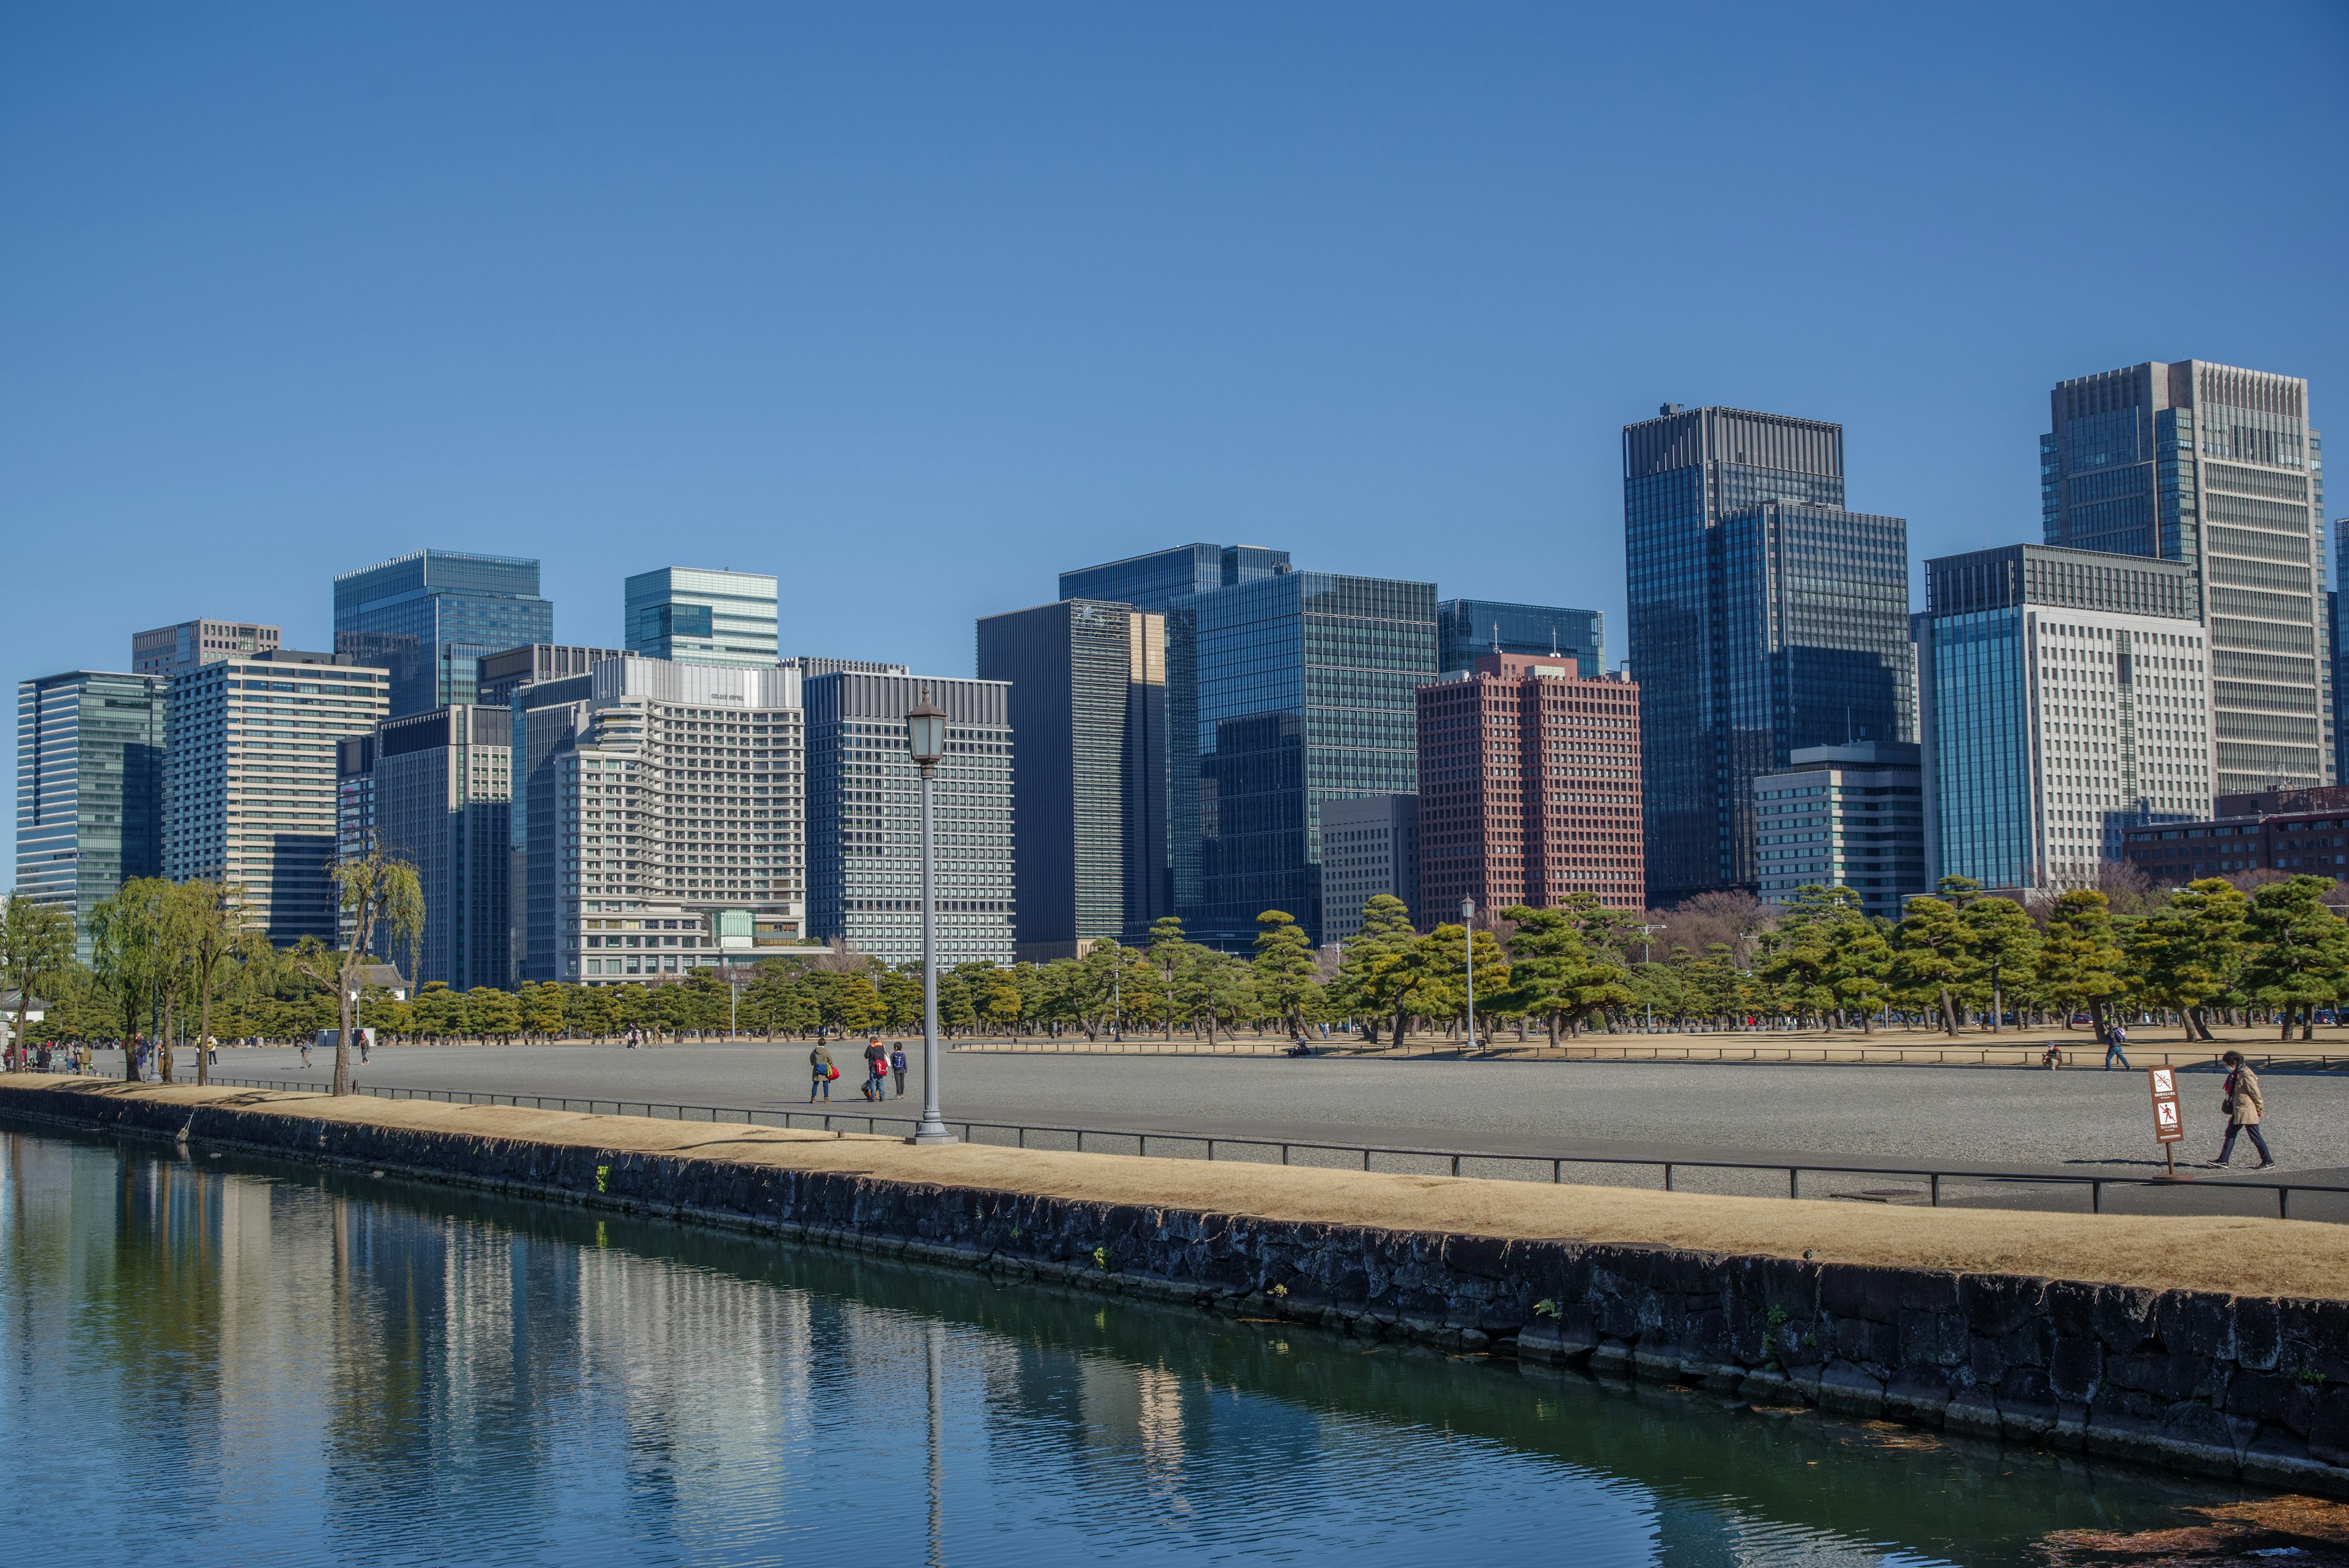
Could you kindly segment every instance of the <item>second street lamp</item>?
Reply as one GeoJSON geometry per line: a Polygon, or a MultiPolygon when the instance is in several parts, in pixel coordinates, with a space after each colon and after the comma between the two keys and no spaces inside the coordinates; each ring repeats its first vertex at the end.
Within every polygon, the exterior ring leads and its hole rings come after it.
{"type": "Polygon", "coordinates": [[[1475,907],[1473,899],[1464,898],[1461,909],[1464,929],[1464,953],[1466,979],[1466,1050],[1472,1052],[1476,1049],[1473,958],[1473,921],[1475,907]]]}
{"type": "Polygon", "coordinates": [[[947,713],[933,704],[926,690],[919,702],[905,715],[909,753],[919,770],[919,877],[924,1004],[924,1112],[911,1140],[918,1145],[958,1142],[947,1127],[940,1112],[933,821],[933,787],[935,769],[945,753],[947,713]]]}

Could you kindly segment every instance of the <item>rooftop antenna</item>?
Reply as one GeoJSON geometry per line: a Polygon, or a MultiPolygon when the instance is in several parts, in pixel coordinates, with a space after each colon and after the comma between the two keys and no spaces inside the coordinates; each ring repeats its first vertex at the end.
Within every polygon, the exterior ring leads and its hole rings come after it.
{"type": "Polygon", "coordinates": [[[1501,641],[1498,623],[1496,619],[1493,624],[1493,639],[1492,645],[1493,652],[1497,656],[1501,651],[1501,641]]]}

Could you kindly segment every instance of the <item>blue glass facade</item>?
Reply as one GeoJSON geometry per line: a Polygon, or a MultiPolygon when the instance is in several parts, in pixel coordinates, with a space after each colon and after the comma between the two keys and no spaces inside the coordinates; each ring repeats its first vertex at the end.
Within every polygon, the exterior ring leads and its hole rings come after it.
{"type": "Polygon", "coordinates": [[[482,656],[554,639],[553,605],[540,596],[540,564],[537,560],[426,549],[335,578],[336,652],[391,671],[391,716],[399,717],[475,701],[478,661],[482,656]]]}
{"type": "Polygon", "coordinates": [[[1237,948],[1254,940],[1259,913],[1278,909],[1294,916],[1318,943],[1322,930],[1318,813],[1323,800],[1416,792],[1416,690],[1437,675],[1434,585],[1308,572],[1291,572],[1176,599],[1167,612],[1167,691],[1171,824],[1176,909],[1195,939],[1237,948]]]}
{"type": "Polygon", "coordinates": [[[1471,670],[1477,656],[1496,652],[1538,657],[1557,654],[1574,659],[1578,675],[1595,680],[1604,672],[1603,617],[1598,611],[1464,598],[1444,601],[1438,606],[1439,670],[1444,672],[1471,670]]]}
{"type": "Polygon", "coordinates": [[[1085,599],[1120,603],[1148,610],[1165,610],[1178,597],[1270,579],[1291,570],[1288,552],[1262,547],[1197,543],[1061,574],[1058,597],[1061,600],[1085,599]]]}
{"type": "Polygon", "coordinates": [[[2032,886],[2039,862],[2037,781],[2030,719],[2029,665],[2023,635],[2023,610],[2018,606],[1930,618],[1927,623],[1929,645],[1920,670],[1930,685],[1938,876],[1966,876],[1991,888],[2032,886]]]}

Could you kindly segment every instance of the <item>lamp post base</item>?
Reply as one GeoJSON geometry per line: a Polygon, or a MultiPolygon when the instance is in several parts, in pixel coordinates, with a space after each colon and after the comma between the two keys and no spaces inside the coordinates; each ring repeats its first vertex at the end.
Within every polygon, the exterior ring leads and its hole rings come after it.
{"type": "Polygon", "coordinates": [[[916,1126],[916,1131],[905,1141],[916,1145],[937,1145],[960,1143],[961,1139],[951,1132],[942,1121],[926,1118],[916,1126]]]}

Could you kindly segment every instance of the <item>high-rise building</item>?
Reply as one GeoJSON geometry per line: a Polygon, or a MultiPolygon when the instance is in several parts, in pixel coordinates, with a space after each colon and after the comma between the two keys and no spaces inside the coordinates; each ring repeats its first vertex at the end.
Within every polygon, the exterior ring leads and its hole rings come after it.
{"type": "Polygon", "coordinates": [[[79,670],[20,681],[17,720],[17,790],[15,888],[18,894],[68,913],[75,920],[78,953],[87,962],[90,952],[88,917],[92,908],[130,878],[160,875],[167,680],[156,675],[79,670]]]}
{"type": "Polygon", "coordinates": [[[476,704],[508,709],[515,691],[525,685],[587,674],[597,660],[623,657],[623,650],[540,643],[513,648],[482,657],[477,661],[476,704]]]}
{"type": "Polygon", "coordinates": [[[1418,690],[1420,919],[1429,926],[1457,919],[1464,899],[1485,914],[1516,906],[1557,908],[1573,893],[1590,893],[1609,908],[1638,910],[1646,908],[1640,803],[1640,693],[1625,678],[1580,678],[1571,665],[1505,653],[1480,656],[1472,670],[1453,672],[1418,690]]]}
{"type": "Polygon", "coordinates": [[[807,682],[807,836],[812,934],[895,965],[919,960],[918,771],[909,758],[905,715],[926,696],[947,714],[947,748],[933,782],[936,953],[941,965],[1013,962],[1017,888],[1014,876],[1013,734],[1008,716],[1009,687],[1002,681],[839,672],[807,682]]]}
{"type": "Polygon", "coordinates": [[[458,705],[385,722],[374,738],[373,813],[378,840],[386,854],[414,865],[424,895],[425,917],[414,981],[419,985],[438,981],[460,991],[484,985],[503,988],[510,984],[508,849],[511,731],[509,711],[483,706],[458,705]]]}
{"type": "Polygon", "coordinates": [[[198,619],[133,634],[131,669],[137,673],[170,676],[204,662],[271,649],[280,645],[280,628],[270,625],[198,619]]]}
{"type": "Polygon", "coordinates": [[[803,680],[812,680],[822,675],[838,673],[856,673],[884,675],[904,675],[911,673],[908,666],[895,663],[803,655],[787,657],[780,661],[781,667],[798,669],[803,680]]]}
{"type": "Polygon", "coordinates": [[[1473,669],[1477,657],[1500,651],[1549,660],[1570,659],[1581,676],[1595,679],[1606,671],[1602,614],[1597,611],[1463,598],[1440,602],[1437,607],[1440,670],[1446,673],[1473,669]]]}
{"type": "Polygon", "coordinates": [[[1725,409],[1664,406],[1657,418],[1623,430],[1630,663],[1642,700],[1648,897],[1663,906],[1707,890],[1756,886],[1752,778],[1787,763],[1795,748],[1866,740],[1913,740],[1915,706],[1909,626],[1905,521],[1846,511],[1840,425],[1725,409]]]}
{"type": "Polygon", "coordinates": [[[1396,898],[1416,915],[1419,909],[1418,884],[1417,795],[1403,794],[1328,800],[1319,808],[1325,943],[1349,940],[1361,929],[1363,907],[1373,898],[1381,895],[1396,898]]]}
{"type": "Polygon", "coordinates": [[[1290,914],[1317,944],[1323,933],[1318,808],[1325,800],[1417,791],[1416,690],[1437,675],[1433,585],[1284,569],[1257,580],[1176,597],[1166,611],[1169,835],[1175,909],[1193,939],[1239,950],[1254,941],[1258,914],[1276,909],[1290,914]]]}
{"type": "Polygon", "coordinates": [[[279,649],[202,664],[171,679],[169,704],[163,826],[163,873],[178,881],[201,876],[239,885],[249,919],[278,946],[312,935],[331,944],[338,940],[338,901],[329,877],[340,828],[338,750],[344,738],[370,734],[388,712],[388,671],[352,664],[347,656],[279,649]]]}
{"type": "Polygon", "coordinates": [[[630,653],[684,664],[773,669],[779,662],[778,579],[772,575],[671,566],[628,576],[625,586],[625,639],[630,653]]]}
{"type": "Polygon", "coordinates": [[[1917,649],[1925,744],[1929,872],[2005,888],[2094,884],[2101,861],[2119,859],[2125,829],[2209,816],[2212,796],[2209,691],[2213,679],[2192,566],[2106,553],[2020,544],[1926,562],[1928,607],[1917,649]]]}
{"type": "Polygon", "coordinates": [[[1062,601],[1084,599],[1122,603],[1147,610],[1164,610],[1181,596],[1266,580],[1291,571],[1288,552],[1257,546],[1193,544],[1061,574],[1058,597],[1062,601]]]}
{"type": "Polygon", "coordinates": [[[1172,909],[1165,837],[1164,616],[1110,602],[1075,599],[986,618],[977,623],[978,678],[1006,682],[1014,750],[1015,951],[1022,961],[1079,956],[1102,939],[1137,938],[1172,909]]]}
{"type": "Polygon", "coordinates": [[[2349,792],[2333,785],[2235,797],[2217,802],[2213,819],[2135,827],[2124,833],[2121,857],[2148,873],[2160,886],[2178,887],[2201,877],[2232,876],[2263,870],[2349,880],[2349,792]]]}
{"type": "MultiPolygon", "coordinates": [[[[749,958],[805,951],[803,715],[796,670],[719,668],[624,657],[597,662],[589,674],[548,684],[590,688],[544,759],[553,784],[549,806],[530,805],[527,834],[531,860],[546,846],[554,970],[562,981],[594,985],[681,977],[728,954],[749,958]]],[[[514,703],[527,722],[566,717],[560,703],[524,709],[535,688],[523,688],[514,703]]],[[[540,911],[533,908],[523,919],[534,950],[540,911]]],[[[534,902],[540,879],[533,863],[523,878],[534,902]]]]}
{"type": "Polygon", "coordinates": [[[1846,745],[1797,748],[1785,769],[1756,776],[1754,782],[1762,898],[1767,903],[1787,905],[1800,888],[1814,885],[1846,887],[1859,894],[1866,915],[1899,919],[1909,897],[1930,892],[1922,765],[1918,743],[1868,741],[1846,745]]]}
{"type": "MultiPolygon", "coordinates": [[[[379,844],[376,809],[376,735],[370,734],[346,736],[336,742],[336,856],[340,859],[362,856],[379,844]]],[[[348,949],[355,924],[351,911],[337,908],[337,948],[348,949]]],[[[379,950],[388,953],[388,943],[379,950]]]]}
{"type": "Polygon", "coordinates": [[[2323,599],[2321,441],[2309,426],[2307,384],[2303,379],[2196,360],[2151,362],[2061,382],[2051,392],[2051,430],[2041,438],[2044,527],[2046,544],[2177,562],[2197,571],[2208,635],[2215,787],[2226,792],[2318,785],[2334,781],[2333,742],[2323,710],[2331,664],[2323,599]]]}
{"type": "Polygon", "coordinates": [[[336,652],[364,665],[390,670],[391,716],[397,717],[477,701],[478,660],[484,655],[554,639],[553,604],[540,596],[540,564],[536,559],[425,549],[336,577],[334,597],[336,652]]]}
{"type": "Polygon", "coordinates": [[[558,922],[564,852],[561,754],[574,745],[587,726],[595,700],[595,680],[584,673],[519,686],[509,701],[511,797],[509,817],[511,964],[516,982],[559,981],[563,976],[564,934],[574,928],[558,922]]]}

